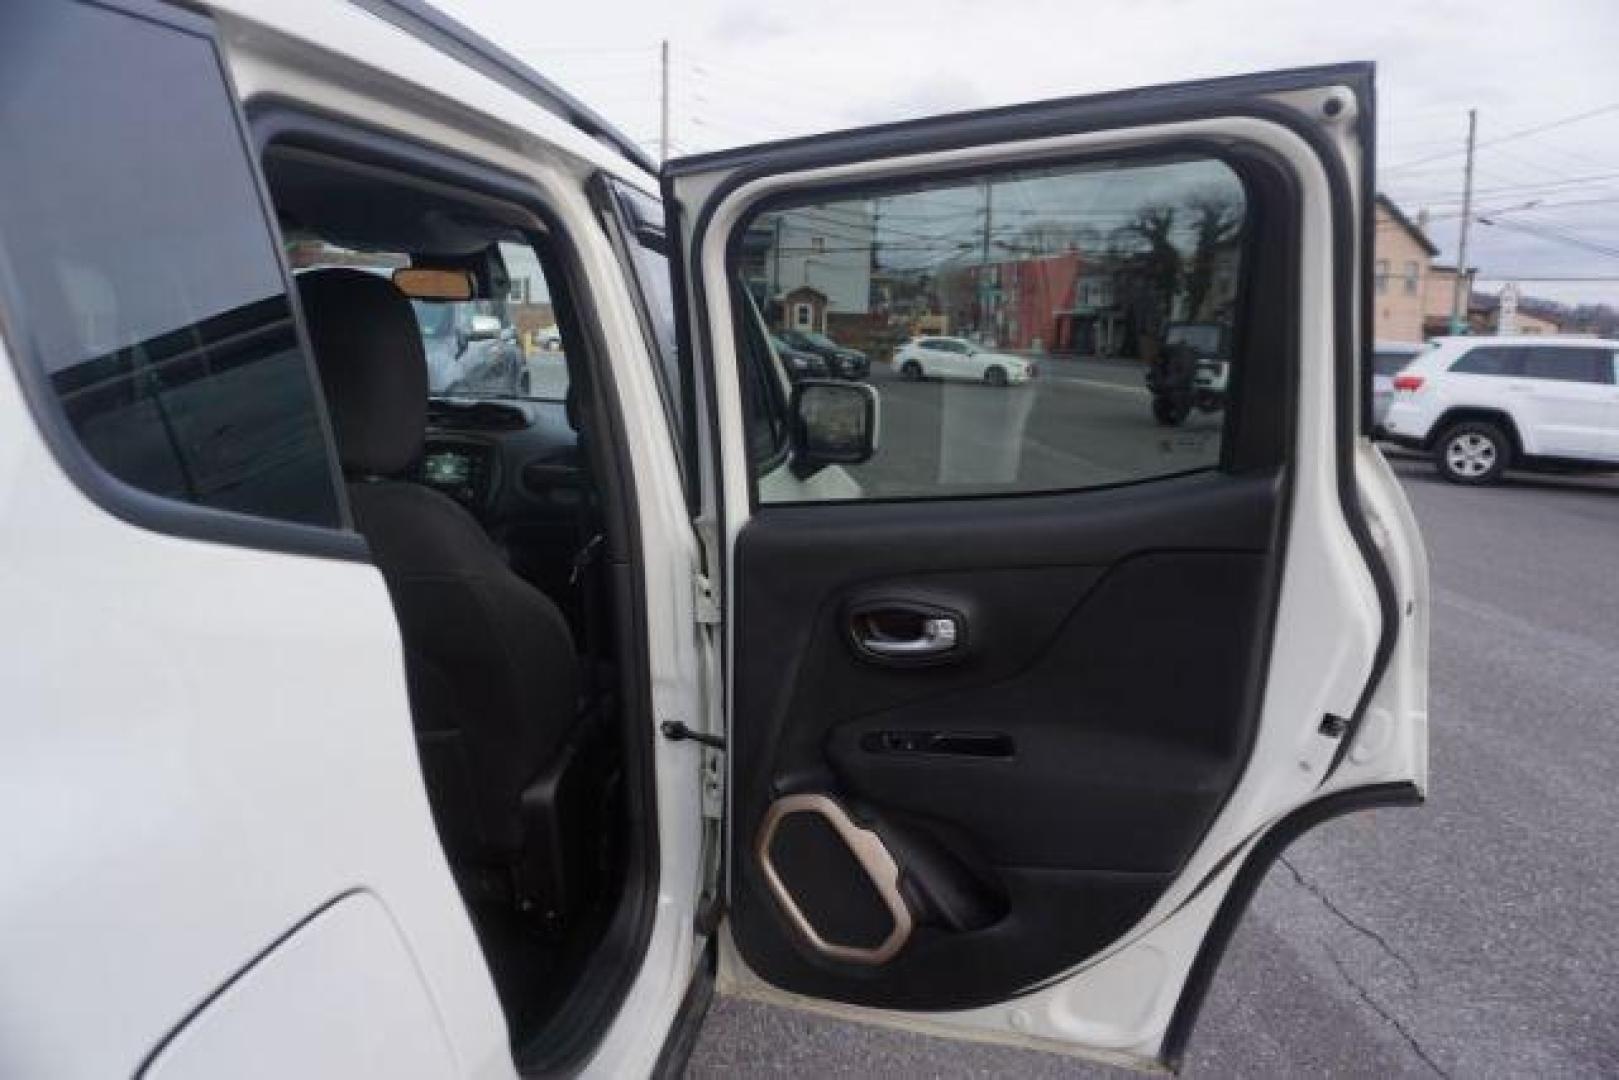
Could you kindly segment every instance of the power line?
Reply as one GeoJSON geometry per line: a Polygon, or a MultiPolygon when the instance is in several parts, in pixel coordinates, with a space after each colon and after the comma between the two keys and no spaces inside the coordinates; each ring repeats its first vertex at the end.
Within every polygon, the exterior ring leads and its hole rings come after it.
{"type": "MultiPolygon", "coordinates": [[[[1483,196],[1537,192],[1563,187],[1578,186],[1599,183],[1619,178],[1619,171],[1578,177],[1570,177],[1563,180],[1503,185],[1476,189],[1475,194],[1483,196]]],[[[1423,198],[1423,193],[1420,188],[1416,193],[1406,192],[1401,196],[1406,202],[1442,203],[1459,202],[1457,198],[1450,197],[1449,189],[1439,192],[1429,191],[1430,196],[1444,196],[1423,198]]]]}
{"type": "MultiPolygon", "coordinates": [[[[1619,110],[1619,102],[1615,102],[1588,111],[1511,132],[1477,144],[1475,149],[1490,147],[1556,129],[1619,110]]],[[[1465,150],[1448,150],[1430,156],[1386,167],[1387,172],[1406,169],[1414,166],[1455,156],[1465,150]]]]}
{"type": "Polygon", "coordinates": [[[1574,283],[1619,283],[1619,275],[1542,275],[1508,274],[1489,275],[1475,274],[1475,281],[1509,281],[1543,283],[1569,282],[1574,283]]]}
{"type": "Polygon", "coordinates": [[[1477,217],[1481,224],[1516,232],[1546,241],[1574,247],[1611,258],[1619,259],[1619,249],[1599,244],[1566,234],[1543,225],[1531,225],[1527,223],[1504,221],[1494,218],[1477,217]]]}

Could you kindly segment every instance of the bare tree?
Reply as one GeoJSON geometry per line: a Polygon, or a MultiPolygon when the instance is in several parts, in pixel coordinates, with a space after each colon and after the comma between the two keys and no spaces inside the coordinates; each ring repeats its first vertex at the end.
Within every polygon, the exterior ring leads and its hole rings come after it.
{"type": "Polygon", "coordinates": [[[1177,214],[1174,206],[1154,204],[1140,207],[1132,221],[1122,227],[1114,245],[1124,253],[1121,298],[1130,310],[1132,328],[1136,335],[1157,341],[1162,339],[1164,329],[1171,317],[1173,303],[1183,277],[1183,256],[1172,240],[1177,214]]]}
{"type": "Polygon", "coordinates": [[[1184,284],[1187,318],[1196,320],[1209,317],[1212,313],[1205,310],[1213,284],[1216,259],[1221,250],[1234,241],[1241,227],[1243,212],[1240,204],[1223,193],[1207,192],[1193,197],[1189,202],[1193,217],[1194,246],[1185,274],[1184,284]]]}

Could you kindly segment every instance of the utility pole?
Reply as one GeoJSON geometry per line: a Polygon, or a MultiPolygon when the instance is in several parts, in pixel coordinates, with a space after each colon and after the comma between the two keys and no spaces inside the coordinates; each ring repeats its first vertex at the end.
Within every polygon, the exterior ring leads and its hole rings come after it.
{"type": "Polygon", "coordinates": [[[990,289],[989,270],[992,224],[992,202],[993,182],[987,178],[984,183],[984,201],[981,263],[979,272],[980,290],[980,321],[979,332],[981,339],[985,335],[991,320],[990,313],[990,289]]]}
{"type": "Polygon", "coordinates": [[[669,78],[669,42],[665,38],[661,43],[660,55],[661,67],[660,147],[660,163],[668,160],[670,152],[670,109],[669,78]]]}
{"type": "Polygon", "coordinates": [[[1472,214],[1472,201],[1477,109],[1469,109],[1468,133],[1458,256],[1457,275],[1454,289],[1450,328],[1452,334],[1461,334],[1465,328],[1471,281],[1468,271],[1468,240],[1472,214]]]}

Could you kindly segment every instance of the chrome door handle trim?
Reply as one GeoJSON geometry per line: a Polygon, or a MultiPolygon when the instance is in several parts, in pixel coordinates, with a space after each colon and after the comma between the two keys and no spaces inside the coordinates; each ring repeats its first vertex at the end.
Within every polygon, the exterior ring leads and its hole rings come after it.
{"type": "Polygon", "coordinates": [[[908,639],[897,639],[881,636],[869,627],[860,635],[859,642],[861,647],[876,655],[888,657],[910,657],[936,655],[947,652],[955,648],[959,640],[959,630],[955,619],[947,616],[936,616],[923,619],[921,634],[917,637],[908,639]]]}

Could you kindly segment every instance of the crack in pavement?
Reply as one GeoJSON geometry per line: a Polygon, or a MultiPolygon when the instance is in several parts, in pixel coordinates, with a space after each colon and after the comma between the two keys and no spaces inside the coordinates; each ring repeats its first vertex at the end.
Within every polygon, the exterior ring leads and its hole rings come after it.
{"type": "Polygon", "coordinates": [[[1380,934],[1352,917],[1336,904],[1324,890],[1306,878],[1284,854],[1278,861],[1285,866],[1299,885],[1321,902],[1324,907],[1346,925],[1375,943],[1404,969],[1413,989],[1420,989],[1421,979],[1413,964],[1396,949],[1380,934]]]}
{"type": "Polygon", "coordinates": [[[1428,1053],[1409,1029],[1402,1022],[1375,1000],[1365,988],[1352,976],[1334,951],[1329,947],[1325,947],[1326,952],[1339,974],[1365,1005],[1373,1011],[1398,1033],[1414,1054],[1436,1074],[1445,1080],[1450,1080],[1450,1076],[1428,1053]]]}

